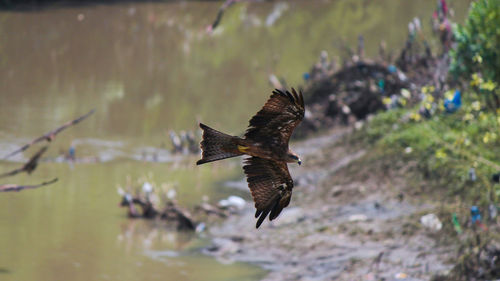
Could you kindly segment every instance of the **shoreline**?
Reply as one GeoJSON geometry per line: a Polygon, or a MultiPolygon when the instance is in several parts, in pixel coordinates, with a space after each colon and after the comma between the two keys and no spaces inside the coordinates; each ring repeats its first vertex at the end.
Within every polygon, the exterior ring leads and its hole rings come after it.
{"type": "Polygon", "coordinates": [[[454,265],[445,263],[452,258],[453,249],[445,245],[437,245],[432,232],[422,227],[419,222],[420,215],[432,212],[437,207],[421,200],[406,199],[404,194],[407,187],[404,178],[378,174],[375,167],[360,165],[369,154],[366,150],[351,147],[342,138],[350,133],[348,128],[305,139],[291,146],[307,161],[300,168],[290,165],[295,184],[291,203],[274,222],[267,221],[256,231],[255,224],[253,202],[249,203],[242,211],[209,228],[208,234],[213,243],[202,251],[224,263],[245,262],[257,265],[270,272],[263,280],[378,280],[395,280],[406,275],[406,280],[428,280],[437,275],[448,273],[454,265]],[[375,172],[364,175],[363,170],[375,172]]]}

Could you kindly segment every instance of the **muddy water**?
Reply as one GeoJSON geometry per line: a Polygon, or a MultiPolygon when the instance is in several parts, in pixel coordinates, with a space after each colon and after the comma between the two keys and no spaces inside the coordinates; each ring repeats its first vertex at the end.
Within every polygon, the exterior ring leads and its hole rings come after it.
{"type": "MultiPolygon", "coordinates": [[[[45,161],[33,175],[10,177],[0,183],[34,183],[54,177],[59,177],[59,183],[39,189],[0,195],[0,280],[258,280],[264,273],[260,268],[244,264],[222,264],[200,254],[199,248],[205,245],[206,236],[179,234],[139,221],[129,221],[118,207],[117,185],[125,185],[127,176],[135,180],[144,177],[158,185],[165,184],[176,187],[181,204],[192,206],[205,194],[215,201],[233,192],[248,198],[246,193],[230,190],[219,183],[242,176],[237,161],[202,167],[194,167],[195,157],[180,157],[169,154],[168,130],[194,130],[198,119],[234,134],[242,133],[249,116],[259,108],[271,90],[266,79],[271,72],[285,78],[289,85],[299,85],[302,76],[324,48],[332,55],[338,55],[341,42],[354,46],[358,34],[364,34],[367,54],[374,55],[381,38],[391,47],[399,47],[405,42],[407,22],[415,16],[428,17],[434,8],[433,1],[304,1],[243,3],[231,6],[214,35],[208,36],[204,29],[213,20],[220,2],[203,2],[135,3],[48,8],[41,11],[21,12],[0,12],[0,155],[4,155],[33,138],[93,108],[97,110],[88,120],[62,133],[50,147],[45,161]],[[71,145],[75,147],[77,157],[100,161],[73,165],[53,161],[71,145]]],[[[22,154],[0,163],[0,172],[15,168],[34,152],[33,148],[22,154]]],[[[468,1],[454,1],[456,16],[463,17],[468,1]]],[[[424,23],[424,32],[430,27],[424,23]]]]}

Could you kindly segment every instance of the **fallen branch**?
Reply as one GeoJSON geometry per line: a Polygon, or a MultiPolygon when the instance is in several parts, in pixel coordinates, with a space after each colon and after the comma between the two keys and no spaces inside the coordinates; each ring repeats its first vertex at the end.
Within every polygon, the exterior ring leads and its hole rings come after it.
{"type": "Polygon", "coordinates": [[[0,185],[0,192],[5,192],[16,191],[16,192],[20,191],[24,189],[33,189],[47,185],[51,184],[57,181],[58,179],[59,178],[55,178],[51,180],[46,182],[42,182],[41,184],[35,185],[20,185],[12,184],[0,185]]]}
{"type": "Polygon", "coordinates": [[[95,109],[92,109],[91,111],[84,115],[74,120],[70,121],[55,129],[35,139],[34,140],[11,153],[4,157],[4,159],[6,159],[16,154],[24,151],[34,144],[45,140],[49,142],[50,142],[54,139],[56,135],[68,127],[76,124],[80,122],[95,112],[95,109]]]}
{"type": "Polygon", "coordinates": [[[6,173],[0,175],[0,178],[11,176],[15,175],[22,172],[26,172],[29,174],[35,170],[38,164],[38,162],[42,154],[47,150],[48,146],[44,146],[34,155],[30,158],[28,162],[23,165],[22,167],[6,173]]]}

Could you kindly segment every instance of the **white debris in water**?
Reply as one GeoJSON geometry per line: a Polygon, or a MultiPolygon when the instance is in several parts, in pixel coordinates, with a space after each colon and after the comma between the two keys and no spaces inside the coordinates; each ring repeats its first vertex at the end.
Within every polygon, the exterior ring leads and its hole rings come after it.
{"type": "Polygon", "coordinates": [[[175,199],[176,195],[177,194],[175,189],[171,188],[173,189],[169,189],[167,193],[167,198],[171,200],[175,199]]]}
{"type": "Polygon", "coordinates": [[[405,153],[408,154],[412,152],[413,151],[412,147],[406,147],[405,149],[405,153]]]}
{"type": "Polygon", "coordinates": [[[426,227],[435,231],[438,231],[442,229],[442,223],[436,215],[432,213],[425,215],[420,218],[420,222],[426,227]]]}
{"type": "Polygon", "coordinates": [[[142,191],[145,193],[151,193],[153,190],[153,186],[148,182],[144,182],[144,183],[142,187],[142,191]]]}
{"type": "Polygon", "coordinates": [[[245,201],[243,198],[236,196],[232,195],[225,199],[219,201],[219,205],[222,207],[235,207],[238,209],[242,209],[245,205],[245,201]]]}
{"type": "Polygon", "coordinates": [[[280,18],[284,11],[286,11],[289,7],[287,3],[285,2],[280,2],[275,5],[273,10],[268,16],[266,20],[266,26],[271,26],[280,18]]]}
{"type": "Polygon", "coordinates": [[[196,233],[200,233],[204,231],[205,231],[206,227],[206,225],[202,222],[200,223],[196,226],[195,231],[196,233]]]}

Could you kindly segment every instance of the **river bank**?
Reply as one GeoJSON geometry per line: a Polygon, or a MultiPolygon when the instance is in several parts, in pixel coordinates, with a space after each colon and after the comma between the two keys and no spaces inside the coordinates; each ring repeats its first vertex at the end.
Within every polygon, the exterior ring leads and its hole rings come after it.
{"type": "Polygon", "coordinates": [[[210,228],[209,232],[214,242],[203,251],[223,262],[241,261],[259,265],[270,271],[264,280],[396,280],[428,280],[433,276],[447,273],[453,266],[449,261],[454,252],[447,243],[437,243],[438,234],[423,227],[419,222],[421,216],[436,210],[437,203],[414,195],[413,184],[407,181],[407,172],[414,163],[393,163],[374,158],[374,154],[369,147],[363,148],[349,142],[350,129],[339,129],[293,144],[294,149],[303,157],[305,165],[290,168],[296,184],[291,204],[276,221],[264,224],[259,230],[254,229],[253,207],[251,203],[241,212],[210,228]]]}

